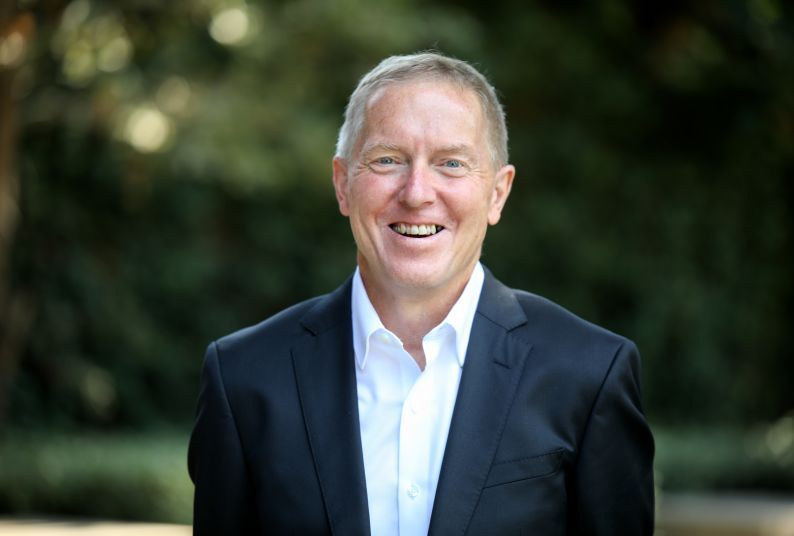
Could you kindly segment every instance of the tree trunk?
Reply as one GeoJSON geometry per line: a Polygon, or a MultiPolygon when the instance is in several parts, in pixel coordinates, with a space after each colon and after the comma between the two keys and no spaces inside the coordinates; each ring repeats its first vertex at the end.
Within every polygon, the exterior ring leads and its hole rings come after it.
{"type": "Polygon", "coordinates": [[[16,102],[15,85],[16,75],[28,49],[34,28],[34,19],[29,13],[19,12],[15,2],[1,2],[0,7],[0,429],[6,420],[10,387],[17,369],[22,345],[32,321],[32,309],[29,298],[23,292],[11,288],[9,281],[10,252],[19,218],[19,179],[16,166],[16,129],[15,114],[16,102]]]}

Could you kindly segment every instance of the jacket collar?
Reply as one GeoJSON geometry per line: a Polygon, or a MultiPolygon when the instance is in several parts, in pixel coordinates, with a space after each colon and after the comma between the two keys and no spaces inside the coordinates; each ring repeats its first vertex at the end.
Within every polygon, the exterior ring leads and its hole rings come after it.
{"type": "Polygon", "coordinates": [[[516,334],[515,329],[527,323],[527,319],[513,292],[497,280],[486,270],[485,282],[475,318],[452,420],[436,493],[429,534],[463,534],[467,528],[483,488],[500,440],[532,345],[516,334]]]}
{"type": "Polygon", "coordinates": [[[295,341],[292,348],[293,363],[303,416],[332,534],[369,534],[369,520],[358,412],[351,323],[350,296],[351,282],[349,278],[340,288],[320,300],[300,321],[305,330],[295,341]]]}

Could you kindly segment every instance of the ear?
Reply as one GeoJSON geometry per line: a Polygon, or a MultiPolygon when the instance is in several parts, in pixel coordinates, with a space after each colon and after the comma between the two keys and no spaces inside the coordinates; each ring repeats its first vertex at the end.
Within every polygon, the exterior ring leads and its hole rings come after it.
{"type": "Polygon", "coordinates": [[[333,160],[333,181],[335,192],[339,207],[340,213],[345,216],[349,216],[350,214],[348,199],[348,184],[347,163],[343,158],[336,156],[333,160]]]}
{"type": "Polygon", "coordinates": [[[498,223],[500,219],[502,210],[510,193],[515,173],[515,168],[511,165],[504,165],[496,174],[488,215],[488,224],[493,225],[498,223]]]}

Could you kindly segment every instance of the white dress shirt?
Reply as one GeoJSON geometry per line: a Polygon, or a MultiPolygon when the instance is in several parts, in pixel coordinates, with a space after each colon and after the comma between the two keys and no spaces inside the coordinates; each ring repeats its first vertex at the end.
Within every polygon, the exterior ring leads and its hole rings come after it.
{"type": "Polygon", "coordinates": [[[478,262],[470,279],[459,298],[443,321],[426,335],[422,341],[426,362],[425,370],[421,371],[398,337],[384,327],[368,297],[358,269],[353,277],[352,296],[352,322],[356,369],[359,416],[371,530],[373,536],[394,536],[427,535],[440,470],[474,316],[484,280],[483,268],[478,262]]]}

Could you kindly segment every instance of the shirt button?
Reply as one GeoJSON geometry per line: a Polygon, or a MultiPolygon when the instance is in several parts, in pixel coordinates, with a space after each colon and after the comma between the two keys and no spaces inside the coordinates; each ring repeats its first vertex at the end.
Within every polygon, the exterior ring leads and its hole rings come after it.
{"type": "Polygon", "coordinates": [[[414,484],[413,484],[407,489],[407,494],[409,498],[414,499],[419,495],[420,491],[418,487],[414,484]]]}

